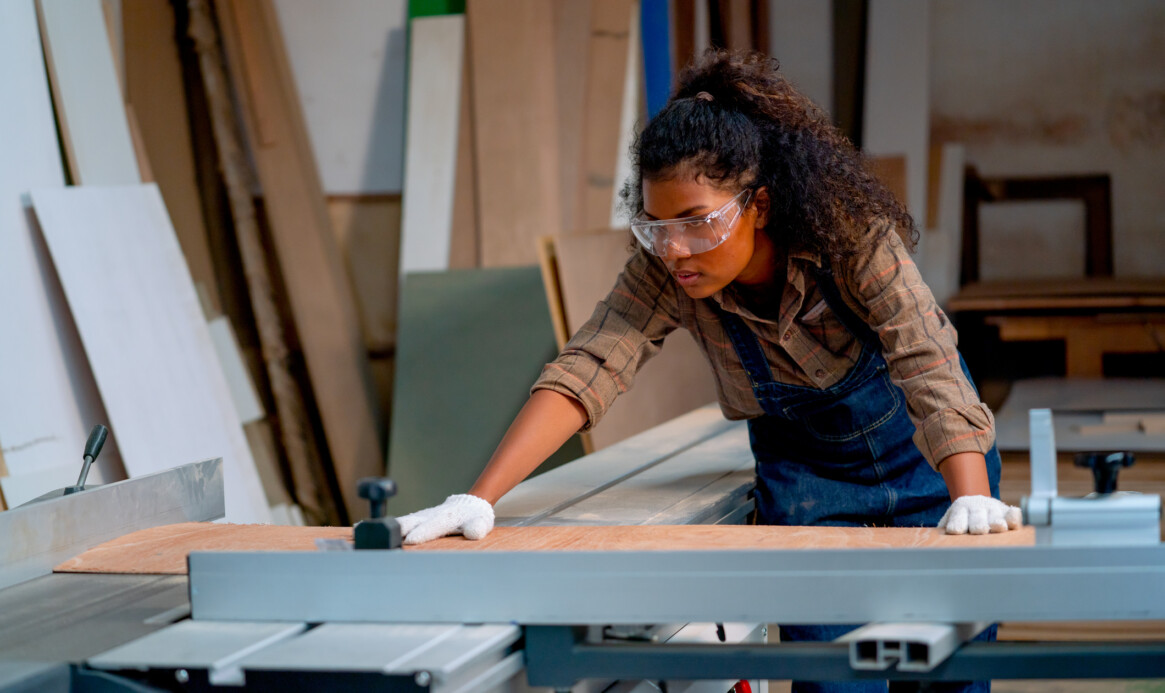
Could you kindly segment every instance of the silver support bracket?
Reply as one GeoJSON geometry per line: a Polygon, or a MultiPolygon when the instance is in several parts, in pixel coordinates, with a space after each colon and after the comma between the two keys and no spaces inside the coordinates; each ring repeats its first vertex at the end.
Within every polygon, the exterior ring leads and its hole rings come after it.
{"type": "Polygon", "coordinates": [[[978,635],[990,623],[984,622],[956,624],[916,623],[885,623],[869,624],[847,634],[840,639],[849,643],[850,664],[856,670],[885,670],[893,666],[900,671],[929,672],[948,658],[963,644],[978,635]]]}

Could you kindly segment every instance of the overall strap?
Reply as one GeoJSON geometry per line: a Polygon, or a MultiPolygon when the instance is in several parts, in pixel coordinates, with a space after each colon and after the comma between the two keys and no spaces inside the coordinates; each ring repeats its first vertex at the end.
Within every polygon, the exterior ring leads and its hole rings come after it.
{"type": "Polygon", "coordinates": [[[755,391],[758,385],[765,385],[773,382],[772,372],[767,358],[764,354],[757,337],[745,323],[741,317],[722,308],[713,300],[709,302],[719,314],[721,322],[727,333],[755,391]]]}
{"type": "Polygon", "coordinates": [[[813,274],[827,304],[836,316],[851,333],[864,344],[874,347],[880,352],[881,346],[880,339],[875,331],[851,309],[841,296],[835,280],[835,276],[827,258],[823,257],[822,266],[814,270],[813,274]]]}

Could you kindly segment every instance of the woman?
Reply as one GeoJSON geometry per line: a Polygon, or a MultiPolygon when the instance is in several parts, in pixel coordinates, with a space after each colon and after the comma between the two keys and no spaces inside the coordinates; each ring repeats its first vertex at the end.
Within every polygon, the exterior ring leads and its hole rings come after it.
{"type": "MultiPolygon", "coordinates": [[[[694,335],[714,370],[721,408],[729,419],[747,419],[757,472],[757,522],[767,524],[816,525],[938,526],[953,534],[1008,531],[1019,525],[1019,510],[997,500],[1000,465],[991,412],[980,402],[956,347],[956,333],[908,257],[918,234],[908,213],[866,169],[860,155],[819,110],[784,79],[773,60],[759,54],[734,55],[718,51],[684,72],[672,100],[649,122],[634,148],[636,172],[623,191],[638,247],[606,299],[535,383],[531,396],[469,493],[452,496],[443,504],[399,519],[408,544],[454,533],[480,539],[493,527],[492,505],[576,432],[594,425],[672,330],[683,327],[694,335]]],[[[782,639],[833,639],[846,627],[782,627],[782,639]]]]}

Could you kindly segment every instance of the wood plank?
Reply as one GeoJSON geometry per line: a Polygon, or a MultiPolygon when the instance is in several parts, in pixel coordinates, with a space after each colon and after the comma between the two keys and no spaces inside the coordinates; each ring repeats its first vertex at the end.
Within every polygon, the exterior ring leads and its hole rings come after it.
{"type": "Polygon", "coordinates": [[[222,305],[197,183],[187,103],[177,43],[174,11],[169,3],[152,0],[121,0],[126,65],[126,100],[136,118],[154,181],[158,184],[174,224],[184,256],[196,284],[202,287],[209,299],[213,314],[218,314],[222,305]]]}
{"type": "Polygon", "coordinates": [[[580,171],[578,175],[577,212],[570,226],[563,228],[564,232],[598,229],[608,226],[620,182],[616,179],[621,131],[621,108],[615,108],[624,100],[624,82],[611,77],[627,74],[632,12],[638,8],[633,0],[594,0],[591,16],[581,138],[580,171]]]}
{"type": "MultiPolygon", "coordinates": [[[[668,336],[663,351],[643,367],[630,391],[620,396],[589,436],[594,450],[599,450],[718,399],[713,376],[705,358],[690,333],[681,329],[668,336]]],[[[630,233],[621,229],[582,234],[570,234],[554,237],[558,274],[565,312],[567,333],[572,335],[589,319],[597,303],[609,293],[630,254],[630,233]]]]}
{"type": "Polygon", "coordinates": [[[322,3],[315,0],[275,0],[278,24],[290,63],[324,191],[329,195],[401,194],[404,148],[408,15],[407,0],[332,0],[322,3]]]}
{"type": "Polygon", "coordinates": [[[61,133],[72,181],[77,184],[116,185],[142,182],[135,155],[100,0],[37,0],[46,55],[61,133]]]}
{"type": "MultiPolygon", "coordinates": [[[[65,179],[38,26],[34,0],[0,1],[0,65],[9,66],[0,72],[0,132],[5,133],[0,158],[0,323],[10,326],[0,346],[0,446],[10,474],[18,475],[78,462],[91,425],[107,420],[90,370],[58,282],[25,195],[30,189],[62,187],[65,179]]],[[[96,484],[125,478],[115,445],[103,453],[90,477],[96,484]]]]}
{"type": "Polygon", "coordinates": [[[383,474],[383,440],[376,434],[380,417],[349,277],[344,268],[330,224],[299,101],[271,0],[245,0],[215,3],[233,78],[242,104],[243,119],[263,192],[272,236],[337,480],[348,514],[358,515],[364,503],[355,492],[359,478],[383,474]]]}
{"type": "Polygon", "coordinates": [[[470,56],[472,61],[474,141],[476,149],[478,212],[483,268],[536,264],[536,238],[559,229],[561,223],[554,69],[554,24],[552,4],[541,0],[470,0],[467,5],[470,56]]]}
{"type": "MultiPolygon", "coordinates": [[[[482,541],[469,541],[460,536],[448,537],[417,546],[404,547],[406,551],[636,551],[936,548],[960,548],[1034,545],[1034,529],[1027,527],[1010,532],[977,536],[951,536],[933,528],[807,527],[699,525],[654,525],[646,526],[538,527],[497,527],[482,541]]],[[[186,556],[192,551],[313,551],[316,538],[352,540],[352,527],[291,527],[202,523],[181,523],[134,532],[91,549],[53,569],[57,572],[160,574],[186,574],[186,556]]]]}
{"type": "Polygon", "coordinates": [[[418,18],[411,21],[409,44],[409,71],[402,224],[401,229],[400,272],[446,270],[450,264],[459,132],[460,101],[464,76],[465,15],[445,15],[418,18]]]}
{"type": "Polygon", "coordinates": [[[1165,280],[1152,278],[1096,278],[1081,279],[1044,279],[977,282],[965,285],[950,301],[951,311],[988,311],[1060,309],[1083,310],[1107,308],[1165,307],[1165,280]]]}
{"type": "Polygon", "coordinates": [[[558,135],[561,206],[561,230],[574,228],[578,212],[584,121],[584,108],[589,70],[584,68],[588,63],[591,21],[595,0],[553,0],[555,27],[555,70],[556,104],[559,117],[558,135]]]}
{"type": "Polygon", "coordinates": [[[402,203],[400,195],[360,195],[356,196],[328,196],[327,203],[331,224],[351,278],[368,351],[372,354],[391,354],[396,339],[399,292],[399,274],[401,243],[402,203]]]}
{"type": "Polygon", "coordinates": [[[467,269],[481,266],[480,246],[481,242],[478,214],[478,194],[476,176],[476,150],[474,136],[474,120],[471,94],[472,68],[469,51],[465,49],[459,103],[456,161],[449,264],[449,269],[467,269]]]}
{"type": "Polygon", "coordinates": [[[109,415],[110,427],[130,476],[139,476],[207,458],[223,457],[227,520],[239,522],[263,522],[271,520],[262,488],[190,277],[156,184],[125,186],[89,186],[33,191],[34,207],[109,415]]]}
{"type": "MultiPolygon", "coordinates": [[[[310,421],[300,381],[294,373],[289,341],[294,332],[276,301],[277,284],[268,263],[268,248],[259,225],[257,208],[253,193],[256,186],[250,160],[243,144],[217,30],[207,0],[190,0],[188,23],[189,44],[182,44],[190,53],[192,79],[197,79],[205,101],[199,100],[199,90],[189,90],[190,102],[205,106],[207,119],[193,121],[200,135],[211,140],[214,153],[198,160],[217,157],[225,186],[225,200],[212,195],[205,198],[216,206],[228,205],[234,233],[223,234],[237,245],[249,301],[277,416],[278,430],[291,474],[296,500],[313,524],[335,524],[339,522],[338,499],[332,498],[313,427],[310,421]]],[[[218,181],[214,172],[203,170],[202,181],[218,181]]]]}

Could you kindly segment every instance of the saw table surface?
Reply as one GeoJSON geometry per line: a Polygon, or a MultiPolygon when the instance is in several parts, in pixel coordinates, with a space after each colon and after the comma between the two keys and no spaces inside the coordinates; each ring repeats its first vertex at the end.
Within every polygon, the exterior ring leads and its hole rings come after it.
{"type": "MultiPolygon", "coordinates": [[[[938,548],[1024,546],[1034,545],[1034,529],[1027,527],[1006,533],[977,536],[952,536],[932,528],[730,526],[724,525],[643,525],[635,526],[559,526],[497,527],[482,541],[470,541],[456,535],[405,549],[411,551],[598,551],[755,550],[846,548],[938,548]]],[[[152,574],[186,574],[188,554],[193,551],[312,551],[318,538],[352,540],[351,527],[299,527],[205,523],[181,523],[138,531],[99,545],[56,567],[56,572],[152,574]]]]}

